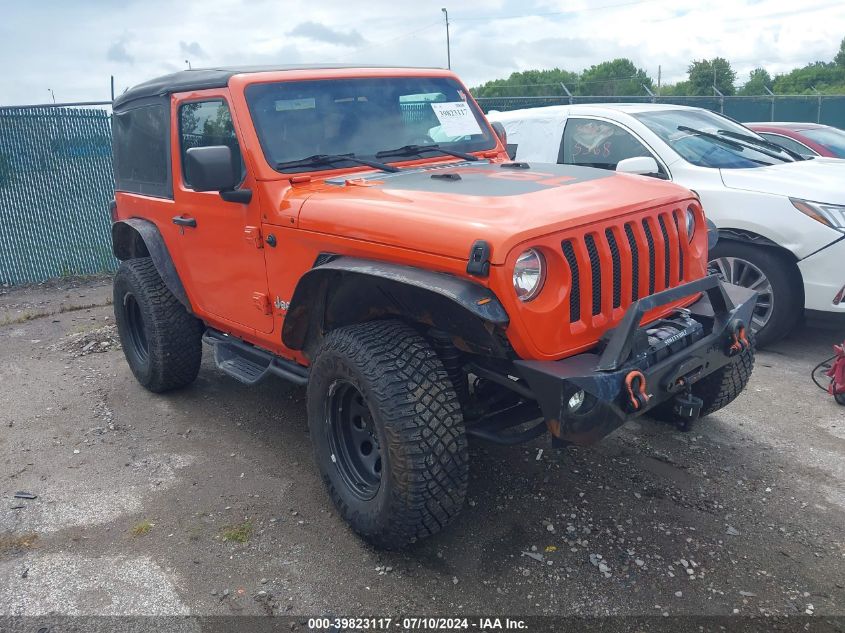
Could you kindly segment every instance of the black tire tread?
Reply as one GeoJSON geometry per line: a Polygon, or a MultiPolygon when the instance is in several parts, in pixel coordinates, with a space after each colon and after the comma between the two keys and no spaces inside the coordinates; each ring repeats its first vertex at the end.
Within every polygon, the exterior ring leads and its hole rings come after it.
{"type": "Polygon", "coordinates": [[[343,499],[324,472],[323,479],[331,497],[343,516],[361,536],[378,547],[397,549],[438,532],[458,514],[464,503],[468,481],[468,449],[460,404],[441,362],[425,339],[410,327],[399,321],[375,321],[340,328],[329,333],[315,356],[312,372],[320,372],[322,360],[335,354],[352,363],[367,380],[370,392],[377,401],[390,446],[391,497],[388,501],[387,521],[382,522],[375,531],[361,531],[354,510],[343,499]]]}
{"type": "MultiPolygon", "coordinates": [[[[147,257],[121,261],[114,283],[114,301],[116,318],[120,330],[121,322],[120,308],[124,299],[119,295],[124,284],[133,291],[144,315],[150,363],[148,368],[137,367],[127,355],[131,369],[141,384],[150,391],[160,393],[186,386],[194,381],[198,374],[202,357],[201,337],[204,328],[202,322],[189,313],[164,284],[151,259],[147,257]]],[[[127,344],[121,331],[121,339],[125,350],[127,344]]]]}

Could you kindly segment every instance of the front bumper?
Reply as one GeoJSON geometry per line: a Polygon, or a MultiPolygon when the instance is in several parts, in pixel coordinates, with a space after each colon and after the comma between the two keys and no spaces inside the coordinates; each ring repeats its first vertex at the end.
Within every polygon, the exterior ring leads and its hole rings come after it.
{"type": "Polygon", "coordinates": [[[694,383],[731,362],[736,351],[736,335],[751,318],[756,299],[754,291],[722,282],[713,275],[644,298],[631,305],[620,325],[609,333],[602,351],[586,353],[558,361],[516,361],[514,365],[535,396],[553,436],[563,442],[585,445],[597,441],[623,424],[626,420],[639,416],[659,404],[682,394],[694,383]],[[649,344],[645,328],[639,326],[644,313],[657,307],[702,292],[701,299],[678,314],[679,322],[690,324],[683,333],[669,337],[656,346],[649,344]],[[570,400],[580,389],[586,394],[582,405],[573,413],[569,406],[570,400]],[[639,393],[640,379],[636,379],[633,391],[630,378],[636,374],[642,377],[643,396],[632,402],[632,395],[639,393]]]}

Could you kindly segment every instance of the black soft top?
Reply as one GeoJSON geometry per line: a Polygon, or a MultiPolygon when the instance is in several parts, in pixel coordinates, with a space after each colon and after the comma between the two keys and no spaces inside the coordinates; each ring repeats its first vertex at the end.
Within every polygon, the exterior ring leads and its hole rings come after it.
{"type": "Polygon", "coordinates": [[[125,107],[133,100],[151,97],[163,97],[176,92],[226,87],[230,78],[235,74],[310,69],[375,68],[394,67],[392,66],[366,66],[351,64],[297,64],[280,66],[247,66],[184,70],[152,79],[137,85],[115,98],[113,105],[114,111],[125,107]]]}

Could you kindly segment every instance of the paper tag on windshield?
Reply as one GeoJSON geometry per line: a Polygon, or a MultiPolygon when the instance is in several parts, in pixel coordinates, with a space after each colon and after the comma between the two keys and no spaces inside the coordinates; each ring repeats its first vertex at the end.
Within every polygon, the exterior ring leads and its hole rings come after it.
{"type": "Polygon", "coordinates": [[[430,104],[442,127],[443,132],[449,136],[455,137],[482,134],[481,129],[474,115],[466,102],[447,102],[445,103],[432,103],[430,104]]]}

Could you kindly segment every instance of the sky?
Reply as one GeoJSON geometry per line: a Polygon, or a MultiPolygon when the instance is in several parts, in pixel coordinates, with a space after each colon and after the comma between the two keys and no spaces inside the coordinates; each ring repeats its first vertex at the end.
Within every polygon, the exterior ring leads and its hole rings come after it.
{"type": "Polygon", "coordinates": [[[43,0],[36,2],[0,0],[0,105],[37,104],[51,101],[66,102],[110,99],[110,76],[115,76],[116,92],[152,77],[183,69],[224,65],[334,62],[446,67],[446,35],[442,6],[449,11],[452,67],[470,87],[520,70],[557,67],[575,71],[614,57],[629,57],[656,80],[660,66],[664,84],[684,79],[690,60],[723,56],[731,61],[741,84],[753,68],[761,66],[773,74],[818,60],[831,61],[845,35],[845,3],[841,0],[669,0],[443,0],[439,2],[394,0],[143,0],[43,0]]]}

